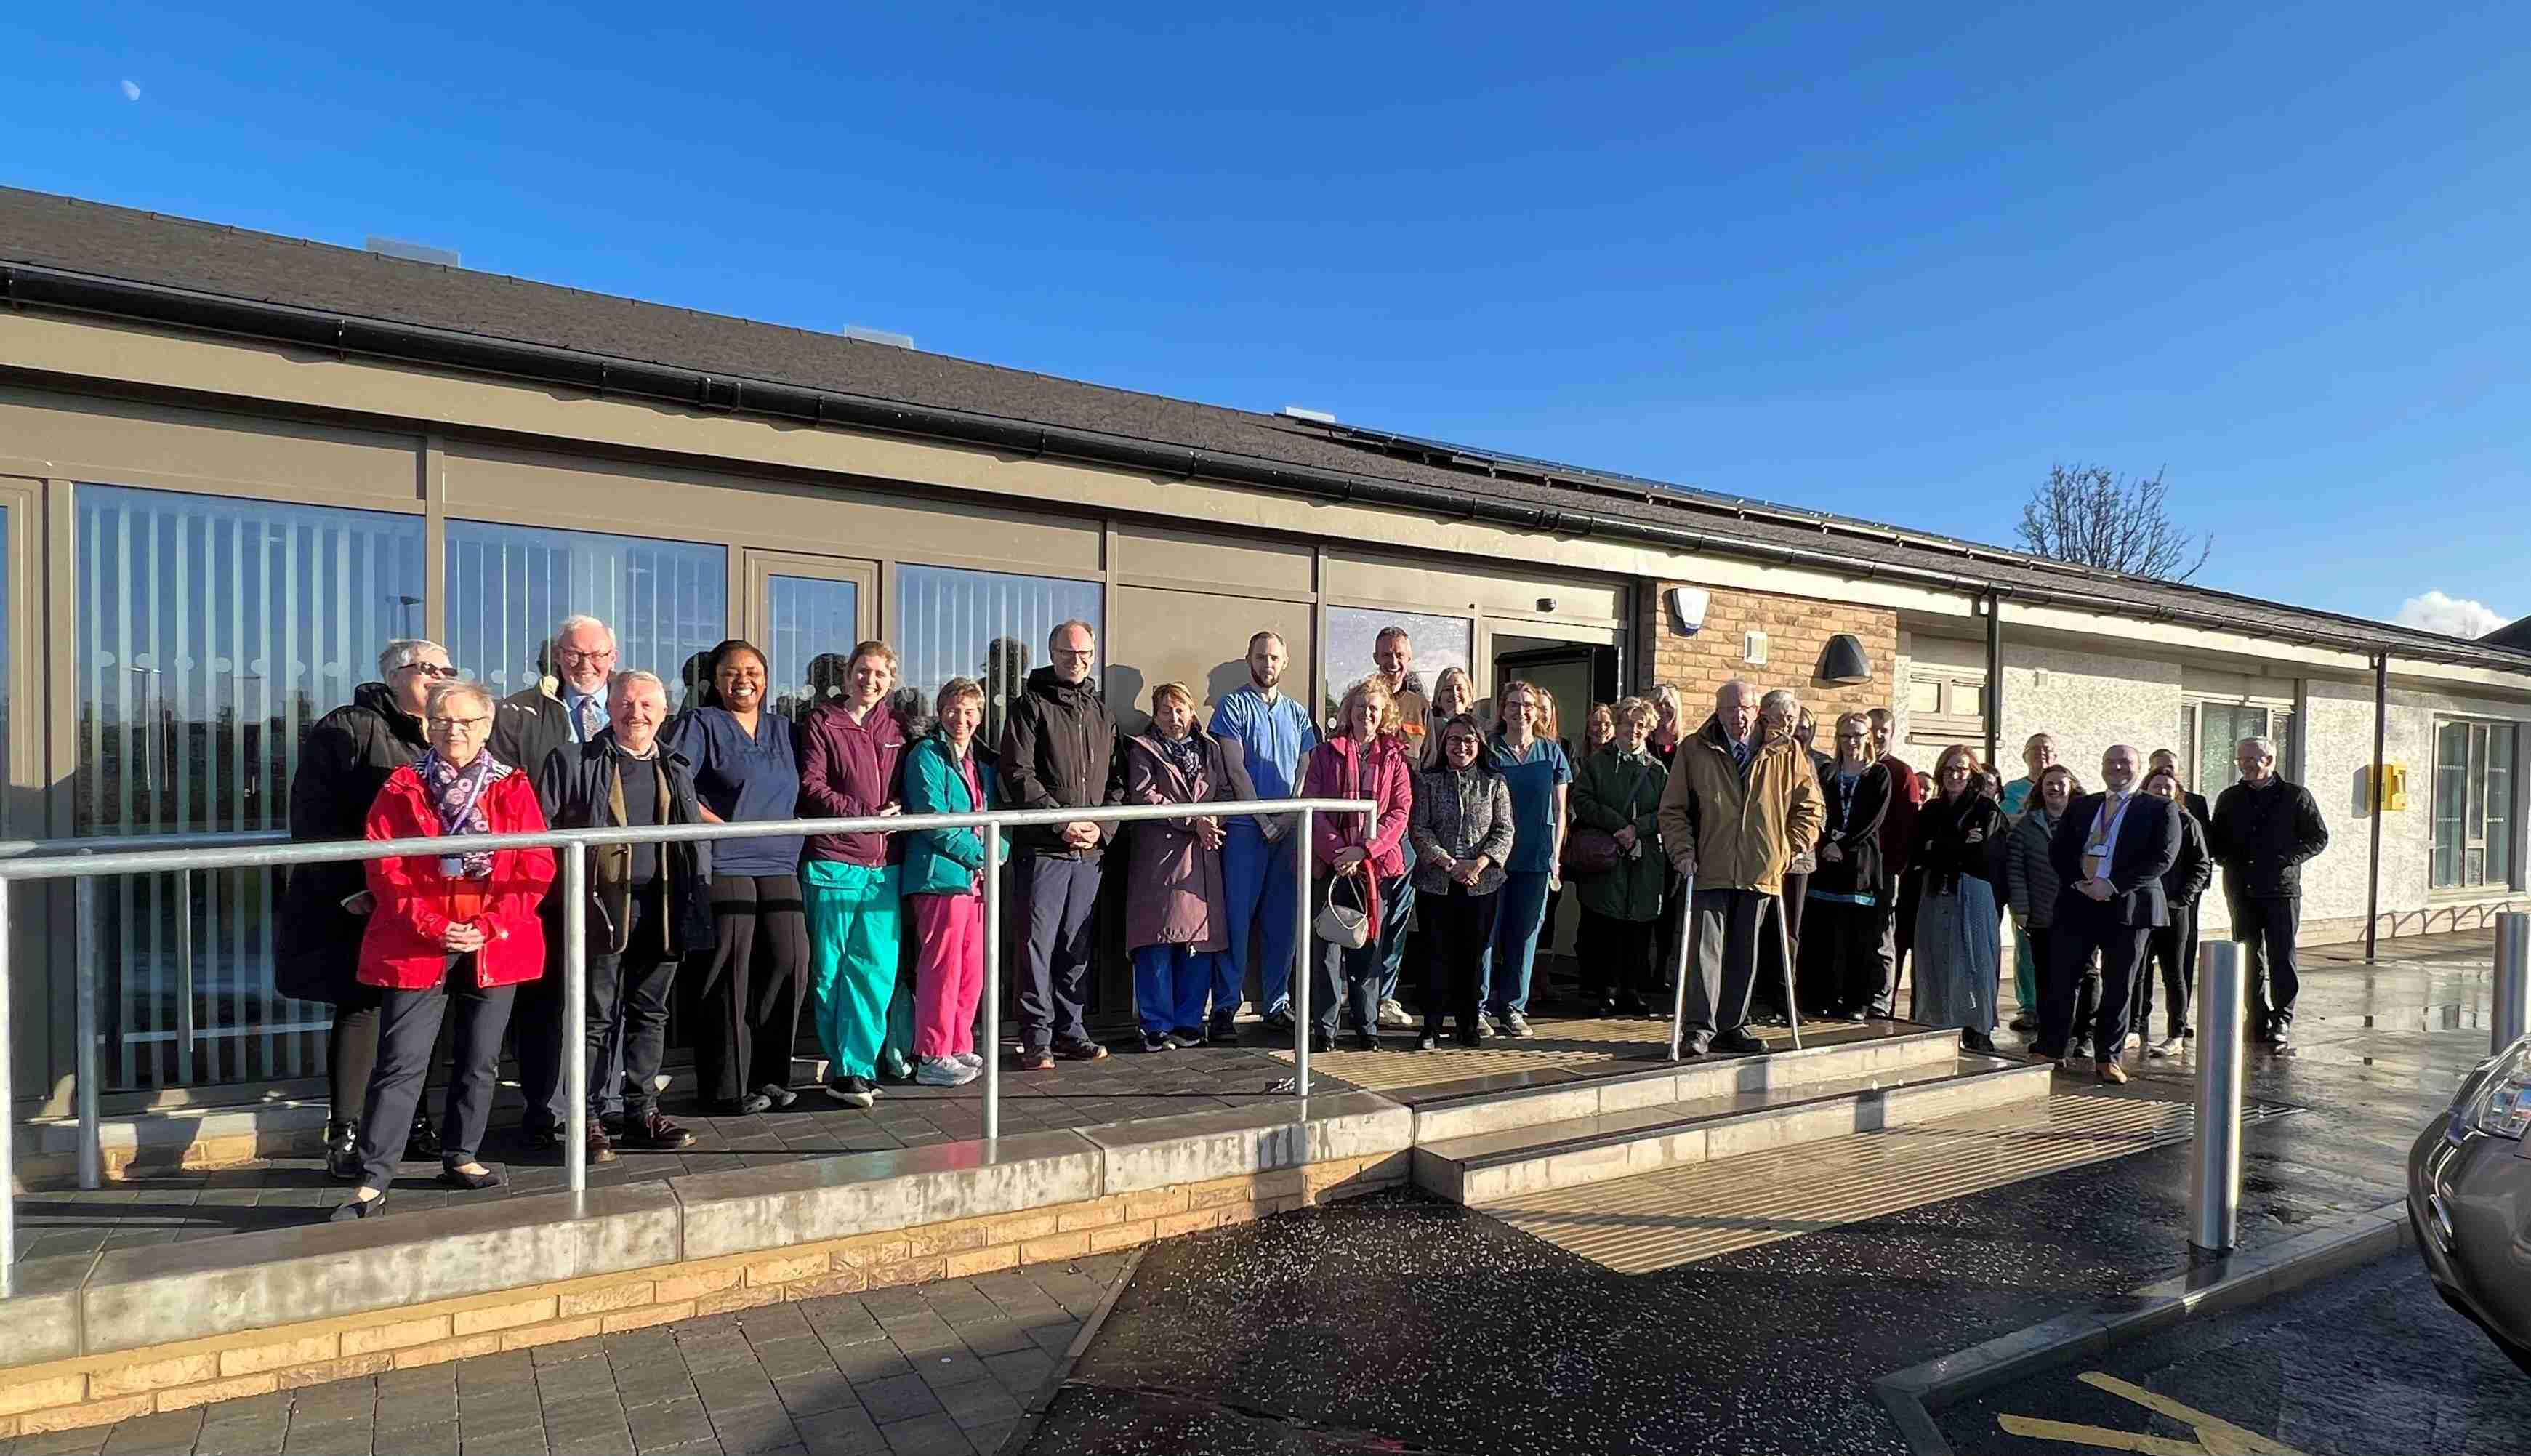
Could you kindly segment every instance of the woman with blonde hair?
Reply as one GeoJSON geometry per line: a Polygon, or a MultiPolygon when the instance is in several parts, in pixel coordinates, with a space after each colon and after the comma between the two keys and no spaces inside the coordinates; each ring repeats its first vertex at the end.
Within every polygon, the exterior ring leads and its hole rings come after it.
{"type": "Polygon", "coordinates": [[[1313,816],[1313,861],[1318,878],[1315,895],[1322,909],[1331,897],[1349,908],[1360,908],[1368,919],[1362,945],[1348,948],[1329,942],[1320,945],[1318,1024],[1311,1034],[1314,1049],[1331,1049],[1340,1010],[1350,1003],[1360,1049],[1376,1049],[1383,918],[1391,884],[1405,874],[1404,843],[1410,826],[1412,791],[1407,754],[1396,735],[1383,729],[1395,711],[1385,685],[1373,678],[1353,684],[1341,700],[1334,733],[1312,752],[1306,762],[1301,793],[1304,798],[1371,799],[1377,804],[1376,830],[1358,813],[1322,812],[1313,816]]]}
{"type": "Polygon", "coordinates": [[[1497,695],[1502,727],[1490,745],[1494,761],[1508,782],[1513,804],[1515,842],[1506,869],[1489,971],[1490,987],[1485,1011],[1501,1035],[1522,1038],[1534,1035],[1525,1015],[1538,942],[1545,924],[1549,892],[1557,884],[1557,865],[1569,813],[1570,760],[1559,744],[1542,731],[1545,698],[1535,684],[1515,679],[1503,685],[1497,695]]]}

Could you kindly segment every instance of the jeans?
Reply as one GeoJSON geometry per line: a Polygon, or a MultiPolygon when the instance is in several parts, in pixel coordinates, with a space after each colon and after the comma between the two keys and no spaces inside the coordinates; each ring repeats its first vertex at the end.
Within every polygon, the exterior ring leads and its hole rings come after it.
{"type": "Polygon", "coordinates": [[[1476,1032],[1486,960],[1495,936],[1503,892],[1476,894],[1454,884],[1447,895],[1423,894],[1420,898],[1424,958],[1421,999],[1425,1034],[1437,1036],[1447,1013],[1464,1035],[1476,1032]]]}
{"type": "Polygon", "coordinates": [[[591,1118],[598,1118],[615,1106],[637,1124],[655,1110],[657,1075],[663,1061],[671,989],[679,961],[658,946],[656,932],[644,936],[647,912],[637,892],[633,913],[634,947],[623,954],[591,955],[588,977],[586,1054],[588,1058],[587,1092],[591,1118]],[[639,943],[644,937],[655,942],[647,947],[639,943]]]}
{"type": "Polygon", "coordinates": [[[1381,911],[1378,1001],[1390,1001],[1396,998],[1409,939],[1415,925],[1414,911],[1417,895],[1411,876],[1403,873],[1393,878],[1383,878],[1378,883],[1381,911]]]}
{"type": "Polygon", "coordinates": [[[525,1105],[520,1127],[531,1135],[561,1129],[567,1114],[563,1075],[564,1032],[562,1024],[564,938],[559,891],[550,896],[542,909],[547,950],[545,973],[536,980],[517,985],[514,1006],[508,1027],[525,1105]]]}
{"type": "Polygon", "coordinates": [[[867,867],[834,862],[812,862],[801,870],[811,947],[810,1009],[817,1039],[829,1062],[828,1078],[873,1078],[897,986],[900,950],[899,871],[896,866],[867,867]]]}
{"type": "Polygon", "coordinates": [[[1497,894],[1501,903],[1488,956],[1488,1011],[1497,1017],[1525,1011],[1529,999],[1537,947],[1545,922],[1548,884],[1551,877],[1549,871],[1510,871],[1497,894]]]}
{"type": "Polygon", "coordinates": [[[1296,880],[1296,830],[1270,845],[1252,825],[1233,819],[1222,854],[1230,949],[1215,959],[1211,1008],[1216,1017],[1236,1013],[1249,966],[1252,930],[1258,933],[1260,1007],[1266,1013],[1288,1009],[1295,949],[1296,880]]]}
{"type": "Polygon", "coordinates": [[[1084,984],[1093,956],[1096,908],[1104,867],[1098,858],[1068,859],[1023,851],[1015,860],[1014,877],[1028,933],[1024,972],[1018,993],[1020,1045],[1030,1051],[1087,1041],[1084,984]]]}
{"type": "Polygon", "coordinates": [[[1184,944],[1151,944],[1133,949],[1135,996],[1138,1023],[1146,1036],[1156,1037],[1174,1031],[1200,1031],[1205,1025],[1207,999],[1213,981],[1215,961],[1220,953],[1198,951],[1184,944]]]}
{"type": "Polygon", "coordinates": [[[913,1049],[917,1058],[937,1059],[975,1050],[975,1026],[982,995],[985,929],[981,895],[925,893],[905,897],[915,922],[918,938],[913,1049]]]}
{"type": "MultiPolygon", "coordinates": [[[[1365,1035],[1377,1034],[1378,989],[1382,973],[1381,938],[1374,936],[1359,948],[1346,949],[1325,941],[1318,941],[1314,1016],[1321,1032],[1332,1037],[1340,1015],[1347,1015],[1365,1035]]],[[[1322,877],[1315,888],[1314,909],[1323,908],[1333,876],[1322,877]]],[[[1383,926],[1393,908],[1384,902],[1380,906],[1383,926]]]]}
{"type": "Polygon", "coordinates": [[[422,990],[386,989],[382,996],[378,1060],[370,1079],[358,1146],[363,1185],[384,1193],[392,1183],[423,1094],[442,1019],[455,1002],[454,1060],[440,1127],[443,1166],[454,1167],[476,1160],[491,1110],[502,1036],[510,1017],[517,986],[482,987],[476,984],[476,959],[472,953],[447,957],[443,985],[422,990]]]}

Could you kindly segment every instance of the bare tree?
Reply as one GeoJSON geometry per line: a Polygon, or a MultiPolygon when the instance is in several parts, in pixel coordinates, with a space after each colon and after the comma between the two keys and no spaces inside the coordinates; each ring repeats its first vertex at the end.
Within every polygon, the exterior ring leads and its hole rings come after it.
{"type": "Polygon", "coordinates": [[[2171,520],[2166,508],[2167,487],[2160,470],[2153,476],[2121,479],[2106,468],[2086,466],[2070,469],[2057,464],[2026,505],[2017,532],[2025,546],[2036,555],[2155,579],[2185,582],[2194,576],[2210,557],[2212,535],[2194,538],[2171,520]]]}

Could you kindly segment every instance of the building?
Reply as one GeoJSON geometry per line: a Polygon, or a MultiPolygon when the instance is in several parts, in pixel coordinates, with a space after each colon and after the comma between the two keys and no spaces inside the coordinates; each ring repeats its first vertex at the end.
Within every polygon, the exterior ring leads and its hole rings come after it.
{"type": "MultiPolygon", "coordinates": [[[[1410,626],[1421,673],[1463,662],[1484,694],[1512,671],[1549,684],[1565,704],[1672,680],[1697,697],[1732,674],[1798,689],[1822,706],[1893,705],[1916,759],[1952,741],[2016,747],[2041,727],[2081,766],[2112,741],[2175,749],[2209,794],[2229,782],[2231,742],[2263,731],[2321,799],[2336,840],[2306,881],[2309,939],[2399,934],[2468,923],[2521,893],[2518,721],[2531,716],[2531,654],[2357,619],[2045,562],[1997,548],[1317,420],[1190,404],[846,339],[24,192],[0,195],[0,577],[6,577],[6,835],[17,838],[278,827],[299,736],[366,678],[383,639],[425,635],[504,692],[534,679],[542,636],[565,611],[593,611],[617,627],[625,659],[677,683],[689,656],[733,634],[768,647],[778,699],[812,693],[811,659],[874,635],[898,644],[910,686],[976,673],[1006,696],[1064,617],[1100,623],[1107,697],[1132,718],[1163,680],[1229,690],[1251,632],[1272,627],[1290,644],[1295,678],[1330,694],[1364,672],[1379,626],[1410,626]],[[2386,759],[2405,776],[2381,817],[2378,887],[2368,803],[2380,693],[2386,759]],[[1819,681],[1828,643],[1847,635],[1863,651],[1867,682],[1819,681]],[[1670,589],[1704,592],[1693,633],[1670,589]]],[[[271,883],[260,873],[105,883],[92,909],[110,1109],[318,1086],[325,1015],[270,992],[271,883]]],[[[9,991],[21,1112],[60,1111],[74,1062],[74,897],[22,890],[9,991]]]]}

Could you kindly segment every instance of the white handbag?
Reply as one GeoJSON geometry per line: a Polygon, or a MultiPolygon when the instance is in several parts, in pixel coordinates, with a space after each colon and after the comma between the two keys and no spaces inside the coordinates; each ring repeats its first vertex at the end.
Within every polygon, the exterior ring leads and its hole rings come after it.
{"type": "Polygon", "coordinates": [[[1361,875],[1336,875],[1331,878],[1326,901],[1319,911],[1314,923],[1316,937],[1345,949],[1362,948],[1369,940],[1368,891],[1360,884],[1361,875]],[[1349,884],[1354,887],[1356,904],[1349,906],[1339,902],[1337,890],[1349,884]]]}

